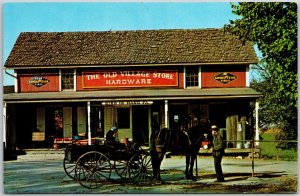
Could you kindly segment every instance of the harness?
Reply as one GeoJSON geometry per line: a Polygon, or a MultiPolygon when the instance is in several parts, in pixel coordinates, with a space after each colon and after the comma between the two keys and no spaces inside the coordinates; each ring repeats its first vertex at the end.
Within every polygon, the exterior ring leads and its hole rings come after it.
{"type": "Polygon", "coordinates": [[[155,139],[155,146],[158,147],[164,147],[164,145],[159,145],[157,144],[158,142],[159,137],[160,139],[160,135],[162,130],[163,129],[159,130],[159,132],[156,138],[155,139]]]}
{"type": "Polygon", "coordinates": [[[161,129],[158,134],[155,140],[155,143],[156,147],[165,148],[167,148],[167,151],[171,140],[172,131],[170,129],[161,129]],[[160,144],[156,144],[158,143],[158,139],[159,139],[162,132],[162,130],[165,130],[166,132],[164,140],[164,143],[160,144]]]}

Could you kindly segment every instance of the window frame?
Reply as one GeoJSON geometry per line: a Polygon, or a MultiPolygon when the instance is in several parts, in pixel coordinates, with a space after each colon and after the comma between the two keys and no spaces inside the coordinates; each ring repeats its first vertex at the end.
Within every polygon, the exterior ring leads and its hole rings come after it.
{"type": "MultiPolygon", "coordinates": [[[[201,88],[201,66],[185,66],[184,69],[184,87],[187,88],[201,88]],[[193,82],[195,85],[194,86],[188,85],[188,82],[192,82],[190,81],[192,80],[188,80],[188,77],[191,79],[192,77],[193,76],[188,76],[188,72],[189,67],[191,69],[195,69],[193,74],[194,74],[192,83],[193,82]],[[197,71],[197,75],[196,73],[197,71]]],[[[190,73],[192,73],[191,71],[190,73]]]]}
{"type": "MultiPolygon", "coordinates": [[[[76,91],[76,69],[71,69],[65,68],[67,69],[60,69],[59,72],[59,79],[60,85],[59,83],[60,89],[60,91],[76,91]],[[71,72],[73,72],[73,79],[72,77],[73,83],[73,88],[63,88],[63,78],[65,73],[62,72],[67,70],[70,71],[68,75],[71,75],[71,72]]],[[[71,76],[70,77],[71,79],[71,76]]]]}

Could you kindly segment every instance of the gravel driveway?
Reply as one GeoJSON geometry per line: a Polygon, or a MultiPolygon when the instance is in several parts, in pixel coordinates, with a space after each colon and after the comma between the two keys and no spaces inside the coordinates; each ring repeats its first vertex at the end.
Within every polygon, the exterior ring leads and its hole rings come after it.
{"type": "MultiPolygon", "coordinates": [[[[222,183],[216,183],[215,181],[213,161],[212,157],[198,157],[198,181],[185,180],[184,176],[185,160],[183,156],[172,156],[172,158],[164,159],[161,167],[162,171],[163,184],[157,184],[139,187],[131,183],[118,181],[111,182],[97,189],[86,189],[70,178],[65,173],[63,167],[62,154],[57,156],[47,157],[21,158],[15,161],[10,161],[4,162],[3,167],[4,171],[3,178],[3,192],[11,194],[20,193],[28,193],[32,194],[41,193],[49,193],[53,194],[68,193],[166,193],[246,193],[244,192],[259,193],[264,192],[266,187],[280,188],[282,184],[292,180],[297,184],[298,174],[298,163],[295,161],[282,161],[255,159],[255,175],[252,179],[252,160],[247,158],[243,159],[228,157],[224,157],[222,164],[226,182],[222,183]]],[[[298,191],[291,188],[293,190],[285,189],[283,192],[293,193],[298,191]]]]}

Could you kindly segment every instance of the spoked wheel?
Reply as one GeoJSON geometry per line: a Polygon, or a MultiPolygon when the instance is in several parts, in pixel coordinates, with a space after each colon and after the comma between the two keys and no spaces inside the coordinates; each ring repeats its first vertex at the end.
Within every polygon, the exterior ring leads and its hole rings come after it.
{"type": "Polygon", "coordinates": [[[84,187],[91,189],[97,188],[101,186],[106,182],[107,182],[110,177],[111,173],[111,167],[110,160],[103,154],[99,152],[95,151],[91,151],[84,154],[78,159],[75,168],[75,176],[78,182],[84,187]]]}
{"type": "Polygon", "coordinates": [[[76,162],[69,161],[68,159],[64,158],[63,163],[64,170],[65,172],[70,178],[75,179],[75,170],[76,162]]]}
{"type": "Polygon", "coordinates": [[[121,177],[121,179],[128,179],[129,177],[129,173],[127,167],[128,169],[128,161],[124,160],[118,160],[114,161],[114,167],[116,172],[119,177],[121,177]]]}
{"type": "Polygon", "coordinates": [[[146,152],[142,152],[135,155],[131,158],[128,164],[129,177],[135,184],[140,185],[148,185],[152,182],[153,178],[152,158],[151,157],[150,153],[146,152]]]}

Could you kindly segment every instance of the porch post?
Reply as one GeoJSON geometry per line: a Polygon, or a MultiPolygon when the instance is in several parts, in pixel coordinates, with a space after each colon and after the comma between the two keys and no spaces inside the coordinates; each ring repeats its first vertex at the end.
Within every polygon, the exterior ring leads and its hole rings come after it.
{"type": "Polygon", "coordinates": [[[90,101],[87,102],[87,107],[88,121],[88,145],[91,145],[91,120],[90,118],[91,114],[90,116],[91,110],[90,101]]]}
{"type": "Polygon", "coordinates": [[[255,103],[255,121],[256,119],[255,126],[255,137],[256,143],[255,141],[255,146],[259,146],[259,117],[258,113],[259,109],[259,103],[257,100],[255,103]]]}
{"type": "Polygon", "coordinates": [[[4,102],[3,107],[3,137],[4,147],[6,148],[7,143],[6,142],[6,130],[7,132],[6,127],[6,123],[7,117],[6,119],[7,114],[6,109],[7,105],[6,102],[4,102]]]}
{"type": "Polygon", "coordinates": [[[169,123],[168,112],[169,114],[168,109],[168,100],[165,100],[165,128],[169,128],[169,123]]]}
{"type": "Polygon", "coordinates": [[[148,130],[149,130],[148,134],[149,132],[148,137],[148,141],[150,141],[150,139],[152,132],[152,125],[151,127],[152,123],[152,113],[151,106],[148,106],[148,130]]]}

